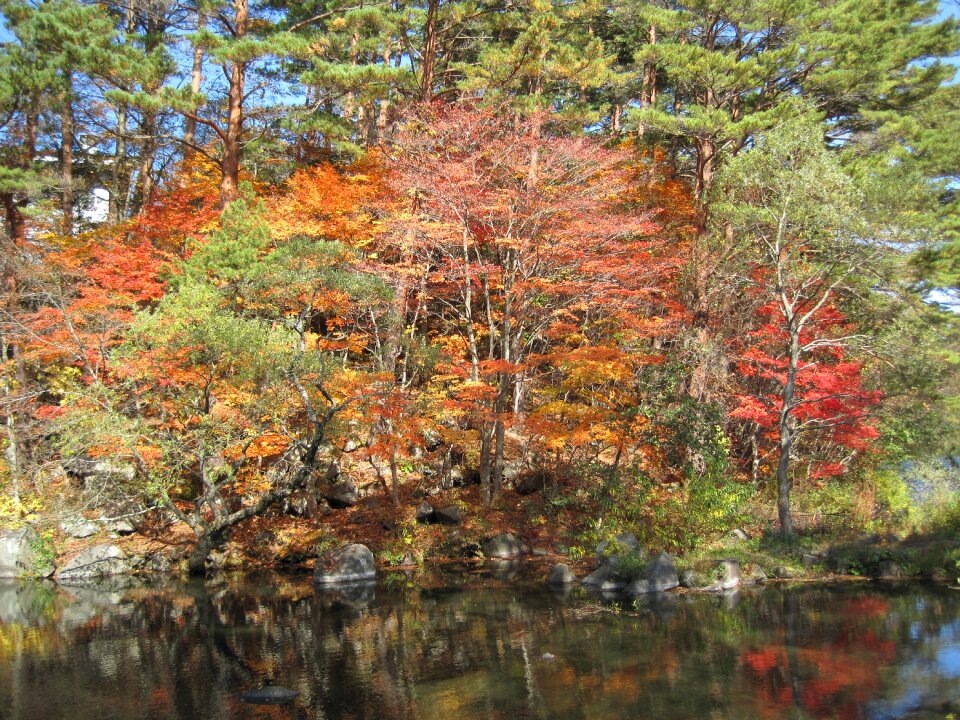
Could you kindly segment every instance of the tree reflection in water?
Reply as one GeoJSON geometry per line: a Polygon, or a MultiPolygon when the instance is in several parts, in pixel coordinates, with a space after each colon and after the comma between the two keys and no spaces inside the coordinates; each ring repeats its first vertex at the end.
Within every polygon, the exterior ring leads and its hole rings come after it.
{"type": "Polygon", "coordinates": [[[579,718],[824,718],[941,717],[960,696],[955,684],[960,670],[943,660],[960,656],[960,593],[919,586],[776,587],[724,596],[665,595],[648,599],[635,610],[618,612],[577,590],[565,596],[526,584],[466,576],[409,579],[398,575],[385,583],[317,593],[307,578],[272,576],[191,584],[127,582],[81,587],[32,584],[0,586],[0,706],[11,720],[66,719],[375,718],[385,720],[579,718]],[[242,691],[269,684],[291,688],[301,695],[287,706],[253,706],[239,700],[242,691]]]}

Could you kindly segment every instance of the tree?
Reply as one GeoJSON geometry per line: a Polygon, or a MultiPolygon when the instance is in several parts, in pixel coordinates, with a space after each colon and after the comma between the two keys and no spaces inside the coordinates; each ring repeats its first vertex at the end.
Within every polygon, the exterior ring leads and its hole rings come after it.
{"type": "MultiPolygon", "coordinates": [[[[865,410],[876,401],[876,396],[863,390],[859,382],[860,364],[845,362],[844,349],[864,340],[836,309],[854,274],[867,274],[881,251],[862,231],[866,228],[858,216],[858,193],[837,161],[822,144],[822,128],[815,119],[800,118],[758,137],[754,147],[734,159],[722,173],[716,216],[724,223],[720,233],[732,231],[741,255],[736,287],[759,298],[758,314],[765,322],[756,330],[761,345],[741,354],[741,368],[751,366],[750,375],[764,379],[765,390],[775,398],[778,509],[781,531],[788,536],[793,530],[790,512],[791,460],[800,433],[830,430],[837,434],[842,426],[861,426],[865,410]]],[[[769,399],[754,396],[741,400],[733,415],[769,427],[773,421],[769,399]]],[[[860,436],[867,441],[876,434],[863,428],[860,436]]]]}
{"type": "MultiPolygon", "coordinates": [[[[517,121],[502,111],[450,106],[424,111],[424,115],[398,132],[389,181],[398,197],[412,199],[412,205],[394,225],[395,237],[427,267],[427,282],[436,290],[435,305],[426,297],[427,307],[455,325],[444,332],[459,338],[448,343],[460,382],[453,394],[479,430],[479,464],[485,502],[497,500],[502,488],[505,431],[512,408],[523,407],[525,364],[532,353],[546,353],[557,324],[568,320],[594,323],[614,306],[637,324],[664,311],[654,287],[663,268],[655,259],[657,225],[645,214],[617,200],[628,183],[627,154],[604,148],[589,138],[561,138],[542,134],[550,116],[517,121]],[[596,315],[587,320],[587,308],[596,315]]],[[[622,328],[629,335],[630,322],[622,328]]]]}

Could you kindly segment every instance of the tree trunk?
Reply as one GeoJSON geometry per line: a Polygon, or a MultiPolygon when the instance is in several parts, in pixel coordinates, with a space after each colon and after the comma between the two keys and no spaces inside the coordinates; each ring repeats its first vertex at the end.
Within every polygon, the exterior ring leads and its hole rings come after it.
{"type": "MultiPolygon", "coordinates": [[[[202,78],[204,50],[201,46],[194,49],[191,77],[191,92],[195,95],[199,94],[202,84],[202,78]]],[[[185,144],[184,157],[189,159],[196,151],[191,146],[196,142],[196,120],[187,116],[184,128],[184,140],[185,144]]],[[[197,23],[197,31],[202,32],[206,26],[206,15],[202,12],[198,12],[197,23]]]]}
{"type": "Polygon", "coordinates": [[[437,21],[436,17],[439,4],[439,0],[428,0],[427,13],[423,32],[424,36],[424,45],[422,53],[420,87],[420,102],[429,103],[433,97],[433,86],[436,61],[437,21]]]}
{"type": "Polygon", "coordinates": [[[126,196],[121,187],[126,155],[127,109],[126,103],[121,103],[117,112],[116,144],[111,175],[111,184],[108,203],[108,222],[112,224],[119,222],[121,210],[124,204],[121,200],[121,196],[126,196]]]}
{"type": "Polygon", "coordinates": [[[72,236],[74,229],[74,181],[73,177],[74,159],[73,151],[74,133],[74,122],[72,106],[72,80],[69,71],[65,77],[67,87],[63,94],[61,112],[61,150],[62,194],[61,198],[62,220],[62,234],[66,236],[72,236]]]}
{"type": "Polygon", "coordinates": [[[790,454],[795,436],[794,419],[792,415],[800,350],[799,329],[794,327],[793,319],[788,317],[790,344],[786,382],[784,386],[779,417],[779,456],[777,469],[778,511],[781,535],[791,536],[793,532],[792,519],[790,511],[790,493],[791,489],[789,473],[790,454]]]}
{"type": "MultiPolygon", "coordinates": [[[[228,97],[227,129],[223,137],[224,150],[221,163],[220,206],[224,206],[238,197],[243,113],[244,87],[246,64],[238,61],[231,64],[228,97]]],[[[235,0],[235,39],[240,40],[247,34],[249,17],[248,0],[235,0]]]]}

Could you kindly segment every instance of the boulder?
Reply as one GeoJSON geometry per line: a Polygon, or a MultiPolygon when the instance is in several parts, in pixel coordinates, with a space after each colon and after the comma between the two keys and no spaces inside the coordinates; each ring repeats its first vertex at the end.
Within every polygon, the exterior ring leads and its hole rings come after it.
{"type": "Polygon", "coordinates": [[[715,582],[710,585],[708,589],[714,591],[722,591],[734,589],[740,585],[740,562],[736,559],[724,559],[717,562],[714,571],[715,582]]]}
{"type": "Polygon", "coordinates": [[[0,530],[0,578],[15,578],[27,576],[35,576],[48,577],[53,574],[54,568],[51,562],[43,558],[39,551],[41,543],[39,537],[34,529],[28,526],[15,530],[0,530]]]}
{"type": "Polygon", "coordinates": [[[680,573],[678,578],[680,586],[684,588],[693,589],[700,588],[703,584],[699,575],[693,569],[686,569],[681,572],[680,573]]]}
{"type": "Polygon", "coordinates": [[[811,569],[820,562],[820,558],[816,555],[808,553],[804,553],[802,557],[802,563],[805,569],[809,570],[811,569]]]}
{"type": "Polygon", "coordinates": [[[316,561],[314,575],[314,582],[319,585],[334,585],[344,583],[372,581],[376,576],[376,568],[374,556],[367,546],[360,544],[350,544],[331,554],[316,561]]]}
{"type": "Polygon", "coordinates": [[[675,588],[679,585],[679,579],[672,558],[666,553],[662,553],[646,566],[642,577],[637,578],[630,582],[626,589],[628,593],[635,595],[658,592],[663,592],[675,588]]]}
{"type": "Polygon", "coordinates": [[[359,500],[359,491],[355,483],[348,479],[344,479],[331,486],[324,492],[323,496],[331,506],[336,509],[343,509],[356,505],[359,500]]]}
{"type": "Polygon", "coordinates": [[[277,686],[266,686],[261,688],[247,691],[241,694],[241,701],[254,704],[282,704],[290,702],[297,698],[300,692],[277,686]]]}
{"type": "Polygon", "coordinates": [[[570,567],[563,563],[557,563],[551,570],[547,579],[547,585],[559,586],[568,585],[575,583],[577,579],[570,567]]]}
{"type": "Polygon", "coordinates": [[[630,581],[630,579],[615,572],[612,566],[607,564],[601,566],[587,576],[582,581],[583,584],[605,593],[616,593],[621,592],[626,588],[630,581]]]}
{"type": "Polygon", "coordinates": [[[544,490],[551,481],[551,476],[549,472],[543,471],[530,471],[519,474],[515,477],[513,482],[515,490],[519,495],[526,496],[544,490]]]}
{"type": "Polygon", "coordinates": [[[781,565],[774,568],[771,572],[771,576],[776,579],[793,579],[795,576],[794,572],[789,568],[781,565]]]}
{"type": "Polygon", "coordinates": [[[434,522],[445,525],[454,526],[462,524],[462,514],[460,508],[456,504],[442,508],[434,509],[434,522]]]}
{"type": "Polygon", "coordinates": [[[435,518],[435,511],[430,502],[422,501],[416,510],[416,521],[419,523],[428,524],[433,522],[435,518]]]}
{"type": "Polygon", "coordinates": [[[745,586],[752,586],[766,583],[767,579],[767,576],[765,572],[760,566],[755,565],[746,573],[742,575],[741,584],[745,586]]]}
{"type": "Polygon", "coordinates": [[[522,541],[510,532],[497,535],[484,541],[482,545],[482,552],[486,558],[497,559],[511,559],[520,557],[524,552],[524,545],[522,541]]]}
{"type": "Polygon", "coordinates": [[[75,515],[64,519],[60,524],[60,528],[67,536],[78,539],[87,538],[99,532],[100,528],[97,523],[86,519],[81,515],[75,515]]]}
{"type": "Polygon", "coordinates": [[[79,581],[130,573],[133,569],[133,565],[121,548],[111,544],[101,544],[85,549],[60,569],[56,578],[61,582],[79,581]]]}
{"type": "Polygon", "coordinates": [[[730,532],[730,538],[735,540],[742,541],[746,541],[750,540],[750,535],[746,531],[741,528],[736,528],[730,532]]]}
{"type": "Polygon", "coordinates": [[[115,533],[122,536],[129,535],[135,532],[136,528],[131,521],[125,518],[118,518],[112,519],[101,516],[100,521],[108,532],[115,533]]]}
{"type": "Polygon", "coordinates": [[[332,459],[327,468],[325,477],[328,482],[333,481],[341,475],[341,467],[339,463],[336,459],[332,459]]]}

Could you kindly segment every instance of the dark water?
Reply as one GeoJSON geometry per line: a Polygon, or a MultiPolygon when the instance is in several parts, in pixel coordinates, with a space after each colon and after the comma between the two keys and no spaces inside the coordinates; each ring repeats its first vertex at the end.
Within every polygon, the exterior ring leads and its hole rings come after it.
{"type": "Polygon", "coordinates": [[[315,592],[308,578],[272,576],[196,584],[123,584],[67,588],[50,585],[0,585],[0,718],[15,720],[94,720],[266,718],[502,720],[644,718],[937,718],[960,717],[960,591],[915,585],[887,586],[863,583],[834,586],[769,587],[728,596],[669,595],[630,612],[615,612],[578,591],[565,597],[544,590],[539,583],[503,583],[475,577],[389,578],[372,590],[343,595],[315,592]],[[291,706],[261,706],[240,702],[241,692],[267,684],[283,685],[301,693],[291,706]]]}

